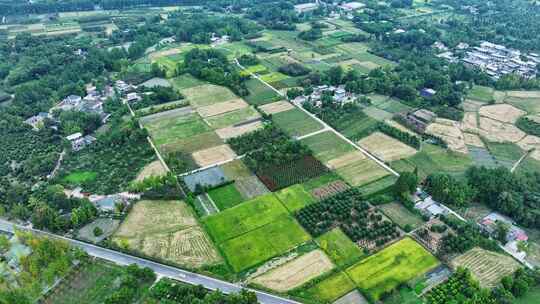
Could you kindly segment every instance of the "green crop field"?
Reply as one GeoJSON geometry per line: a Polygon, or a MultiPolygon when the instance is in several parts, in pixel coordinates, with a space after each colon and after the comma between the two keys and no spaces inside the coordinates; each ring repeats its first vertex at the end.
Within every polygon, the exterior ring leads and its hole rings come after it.
{"type": "Polygon", "coordinates": [[[302,143],[308,146],[313,152],[315,157],[323,163],[341,156],[347,153],[355,150],[355,148],[347,142],[337,136],[334,132],[326,131],[313,136],[311,136],[302,140],[302,143]]]}
{"type": "Polygon", "coordinates": [[[281,81],[288,78],[289,76],[286,75],[278,72],[272,72],[260,76],[261,80],[266,81],[264,82],[271,83],[281,81]]]}
{"type": "Polygon", "coordinates": [[[381,178],[390,174],[390,173],[376,163],[370,159],[363,159],[347,165],[336,170],[336,173],[342,177],[346,182],[353,186],[361,186],[380,179],[381,178]]]}
{"type": "Polygon", "coordinates": [[[242,196],[233,184],[228,184],[228,185],[216,188],[209,191],[208,190],[208,194],[214,202],[218,208],[218,209],[222,211],[226,209],[230,208],[242,202],[243,200],[242,196]]]}
{"type": "Polygon", "coordinates": [[[289,213],[286,209],[274,195],[270,193],[245,202],[212,216],[206,217],[203,221],[208,229],[210,234],[216,242],[220,243],[270,223],[280,216],[289,213]]]}
{"type": "Polygon", "coordinates": [[[290,212],[293,212],[299,210],[309,204],[313,203],[315,200],[311,195],[311,194],[306,191],[302,185],[298,184],[281,190],[275,193],[278,198],[285,206],[290,212]]]}
{"type": "Polygon", "coordinates": [[[222,243],[220,247],[235,272],[239,272],[261,263],[275,256],[282,254],[295,247],[309,240],[311,238],[296,221],[295,219],[288,215],[283,215],[270,223],[265,225],[222,243]]]}
{"type": "Polygon", "coordinates": [[[187,115],[183,115],[168,117],[161,119],[157,119],[145,125],[154,140],[154,143],[158,146],[176,141],[180,139],[186,138],[212,130],[197,114],[189,114],[187,115]]]}
{"type": "Polygon", "coordinates": [[[379,252],[361,261],[357,264],[346,270],[348,274],[365,295],[376,301],[386,292],[392,290],[401,284],[409,281],[423,274],[439,265],[439,261],[421,246],[412,239],[407,237],[400,241],[391,245],[379,252]]]}
{"type": "Polygon", "coordinates": [[[355,287],[354,283],[344,272],[338,272],[325,279],[306,289],[303,289],[297,292],[298,296],[308,299],[312,299],[316,301],[315,303],[331,303],[353,290],[355,287]]]}
{"type": "Polygon", "coordinates": [[[189,74],[184,74],[171,79],[170,80],[174,88],[178,89],[176,90],[181,90],[190,88],[198,86],[205,84],[205,82],[196,78],[195,78],[189,74]]]}
{"type": "Polygon", "coordinates": [[[247,120],[254,119],[260,117],[259,113],[252,107],[247,107],[234,111],[228,112],[220,115],[214,116],[207,118],[207,122],[212,128],[217,129],[222,128],[233,125],[243,122],[247,120]]]}
{"type": "Polygon", "coordinates": [[[492,101],[494,97],[493,95],[495,91],[491,88],[483,86],[475,85],[468,93],[467,98],[472,99],[477,101],[486,102],[486,103],[492,101]]]}
{"type": "Polygon", "coordinates": [[[317,238],[317,242],[319,245],[327,254],[338,267],[344,267],[352,265],[354,263],[359,261],[364,255],[363,251],[344,234],[340,228],[334,228],[333,230],[329,231],[317,238]]]}
{"type": "Polygon", "coordinates": [[[391,219],[395,223],[402,228],[408,225],[413,229],[418,227],[422,225],[423,223],[422,219],[418,215],[414,214],[407,209],[400,203],[390,203],[379,206],[383,213],[391,219]]]}
{"type": "Polygon", "coordinates": [[[201,150],[217,146],[224,144],[223,140],[213,131],[209,131],[192,136],[191,137],[183,138],[168,142],[166,144],[160,145],[159,149],[164,153],[176,152],[177,151],[182,151],[186,153],[192,153],[201,150]]]}
{"type": "Polygon", "coordinates": [[[520,147],[515,144],[509,143],[499,143],[487,142],[487,148],[490,153],[496,160],[500,165],[504,166],[509,169],[522,157],[525,153],[520,147]]]}
{"type": "Polygon", "coordinates": [[[540,299],[540,288],[538,287],[533,287],[532,289],[527,292],[524,296],[513,300],[511,303],[514,304],[537,304],[539,299],[540,299]]]}
{"type": "Polygon", "coordinates": [[[180,92],[187,98],[191,105],[196,107],[200,107],[214,104],[222,102],[231,100],[237,98],[235,94],[227,88],[221,86],[206,84],[184,89],[180,92]]]}
{"type": "Polygon", "coordinates": [[[510,104],[520,109],[525,111],[529,114],[533,114],[540,113],[540,99],[538,98],[528,98],[510,97],[506,97],[505,102],[510,104]]]}
{"type": "Polygon", "coordinates": [[[64,177],[64,180],[69,183],[76,184],[80,184],[85,182],[89,182],[94,180],[98,177],[96,172],[85,171],[81,172],[80,171],[78,172],[74,172],[64,177]]]}
{"type": "Polygon", "coordinates": [[[258,80],[252,78],[246,82],[246,85],[250,94],[244,97],[247,102],[253,105],[262,105],[276,101],[282,99],[277,93],[264,84],[258,80]]]}
{"type": "Polygon", "coordinates": [[[307,181],[303,183],[305,190],[310,191],[312,190],[320,187],[334,181],[341,180],[341,179],[337,174],[333,172],[330,172],[325,174],[307,181]]]}
{"type": "Polygon", "coordinates": [[[393,175],[388,175],[379,179],[363,185],[358,189],[366,196],[376,193],[385,189],[387,189],[395,184],[397,177],[393,175]]]}
{"type": "Polygon", "coordinates": [[[320,130],[323,126],[307,114],[301,110],[296,108],[290,110],[274,114],[271,119],[276,123],[276,125],[282,129],[291,136],[300,136],[304,135],[320,130]]]}

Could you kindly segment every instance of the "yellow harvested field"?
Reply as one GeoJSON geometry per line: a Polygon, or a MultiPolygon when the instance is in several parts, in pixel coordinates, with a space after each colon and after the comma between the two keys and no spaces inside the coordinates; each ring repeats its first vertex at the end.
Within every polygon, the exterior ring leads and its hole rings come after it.
{"type": "Polygon", "coordinates": [[[155,176],[162,176],[166,174],[166,170],[162,164],[159,160],[155,160],[144,167],[139,174],[136,179],[137,183],[143,180],[148,177],[155,176]]]}
{"type": "Polygon", "coordinates": [[[535,136],[531,135],[528,135],[518,142],[517,143],[518,146],[525,151],[529,151],[534,150],[529,156],[535,159],[540,160],[540,137],[535,136]]]}
{"type": "Polygon", "coordinates": [[[463,133],[464,137],[465,144],[467,145],[479,147],[485,147],[484,143],[478,135],[469,133],[463,133]]]}
{"type": "Polygon", "coordinates": [[[218,103],[198,108],[197,107],[197,112],[203,117],[209,117],[218,115],[248,107],[248,104],[242,99],[234,99],[227,101],[218,103]]]}
{"type": "Polygon", "coordinates": [[[540,91],[507,91],[506,93],[508,97],[525,98],[540,98],[540,91]]]}
{"type": "Polygon", "coordinates": [[[477,112],[479,108],[483,106],[485,104],[482,102],[469,99],[466,99],[462,104],[462,106],[465,112],[477,112]]]}
{"type": "Polygon", "coordinates": [[[467,132],[477,133],[478,131],[478,120],[477,113],[473,112],[466,112],[465,114],[464,112],[464,117],[461,124],[461,129],[465,132],[469,131],[467,132]]]}
{"type": "Polygon", "coordinates": [[[499,91],[495,90],[493,94],[493,97],[496,103],[503,103],[507,96],[507,93],[503,91],[499,91]]]}
{"type": "Polygon", "coordinates": [[[317,249],[301,256],[274,269],[254,279],[253,282],[263,286],[280,292],[284,292],[295,288],[333,269],[334,266],[328,257],[324,253],[321,249],[317,249]]]}
{"type": "Polygon", "coordinates": [[[503,122],[508,123],[515,123],[519,117],[520,117],[528,113],[515,107],[507,104],[496,104],[492,105],[484,106],[479,109],[479,115],[503,122]]]}
{"type": "Polygon", "coordinates": [[[514,143],[519,141],[525,137],[527,133],[525,133],[515,126],[513,124],[503,123],[499,121],[484,117],[480,117],[479,122],[480,120],[479,128],[480,126],[479,135],[485,137],[488,141],[495,142],[510,142],[514,143]]]}
{"type": "Polygon", "coordinates": [[[220,138],[225,140],[231,138],[237,137],[244,134],[254,131],[263,127],[263,125],[261,121],[258,120],[253,122],[239,125],[222,128],[215,131],[216,133],[220,138]]]}
{"type": "Polygon", "coordinates": [[[448,148],[454,151],[462,153],[469,153],[465,143],[464,136],[460,128],[458,127],[459,123],[451,121],[445,120],[437,119],[435,123],[430,124],[426,129],[426,133],[437,136],[441,138],[448,144],[448,148]]]}
{"type": "Polygon", "coordinates": [[[366,159],[359,161],[353,163],[335,170],[346,182],[353,186],[360,186],[379,179],[386,176],[390,174],[390,173],[377,164],[375,161],[366,158],[366,159]]]}
{"type": "Polygon", "coordinates": [[[284,101],[278,101],[276,102],[267,104],[260,106],[259,105],[259,109],[263,111],[264,113],[269,115],[286,111],[293,109],[294,107],[290,102],[284,101]]]}
{"type": "Polygon", "coordinates": [[[203,167],[219,163],[236,157],[236,155],[232,149],[227,145],[226,144],[218,146],[202,150],[192,153],[192,157],[199,166],[203,167]]]}
{"type": "Polygon", "coordinates": [[[347,165],[366,159],[366,157],[362,152],[358,151],[353,151],[331,160],[326,163],[326,166],[330,168],[331,169],[338,169],[347,165]]]}
{"type": "Polygon", "coordinates": [[[387,135],[380,132],[376,132],[358,141],[358,145],[362,147],[384,161],[389,162],[409,157],[415,154],[417,150],[387,135]]]}
{"type": "Polygon", "coordinates": [[[184,201],[153,201],[145,200],[135,204],[122,224],[113,236],[113,242],[122,247],[138,251],[146,255],[166,260],[178,264],[196,268],[206,265],[212,265],[220,262],[221,258],[210,240],[195,218],[191,209],[184,201]]]}
{"type": "Polygon", "coordinates": [[[481,286],[485,288],[491,288],[497,285],[502,277],[509,275],[516,271],[521,265],[512,258],[512,257],[476,247],[455,258],[451,262],[451,266],[454,268],[463,267],[469,269],[474,277],[479,281],[481,286]]]}

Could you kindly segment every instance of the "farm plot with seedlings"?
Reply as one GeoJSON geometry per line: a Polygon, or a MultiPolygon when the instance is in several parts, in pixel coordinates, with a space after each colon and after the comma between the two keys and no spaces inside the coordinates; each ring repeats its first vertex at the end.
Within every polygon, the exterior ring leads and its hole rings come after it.
{"type": "Polygon", "coordinates": [[[540,113],[540,97],[529,98],[515,97],[506,97],[505,102],[514,106],[529,113],[529,114],[533,114],[540,113]]]}
{"type": "Polygon", "coordinates": [[[526,152],[522,150],[518,145],[510,143],[495,143],[489,142],[487,144],[487,148],[492,156],[494,157],[498,165],[506,167],[510,169],[526,152]]]}
{"type": "Polygon", "coordinates": [[[266,104],[259,107],[260,110],[269,115],[278,113],[294,109],[294,105],[287,101],[278,101],[272,103],[266,104]]]}
{"type": "Polygon", "coordinates": [[[486,103],[490,102],[494,100],[494,89],[488,87],[475,85],[468,93],[467,98],[486,103]]]}
{"type": "Polygon", "coordinates": [[[365,108],[364,107],[363,111],[365,114],[379,121],[384,121],[392,118],[393,114],[389,112],[380,109],[374,106],[369,106],[365,108]]]}
{"type": "Polygon", "coordinates": [[[202,150],[217,146],[224,144],[223,140],[213,131],[210,131],[202,133],[189,137],[176,140],[163,144],[159,148],[164,154],[168,154],[174,152],[179,152],[179,151],[190,154],[196,151],[202,150]]]}
{"type": "Polygon", "coordinates": [[[411,280],[423,274],[439,265],[439,261],[420,245],[410,238],[407,237],[387,247],[381,251],[361,261],[357,264],[351,267],[346,271],[351,278],[367,297],[373,301],[379,301],[382,295],[411,280]]]}
{"type": "Polygon", "coordinates": [[[490,118],[501,122],[510,123],[515,123],[519,117],[520,117],[528,113],[517,108],[507,104],[497,104],[493,105],[484,106],[479,109],[479,115],[490,118]]]}
{"type": "Polygon", "coordinates": [[[335,171],[347,182],[353,186],[360,186],[380,179],[391,174],[372,160],[367,158],[362,160],[354,162],[339,168],[335,171]]]}
{"type": "Polygon", "coordinates": [[[225,161],[232,159],[236,157],[236,155],[229,146],[225,144],[226,145],[222,145],[202,150],[197,151],[192,153],[192,157],[199,166],[203,167],[216,164],[225,161]]]}
{"type": "Polygon", "coordinates": [[[381,178],[363,185],[359,187],[359,189],[364,195],[368,196],[377,193],[377,192],[390,189],[395,183],[397,181],[397,177],[393,175],[388,175],[381,178]]]}
{"type": "Polygon", "coordinates": [[[197,108],[197,112],[204,118],[208,118],[209,117],[218,115],[237,110],[239,110],[248,106],[246,102],[241,99],[233,99],[231,100],[197,108]]]}
{"type": "Polygon", "coordinates": [[[491,288],[497,285],[502,277],[509,275],[516,271],[521,265],[512,258],[512,257],[478,248],[474,248],[450,261],[453,268],[462,267],[469,269],[473,275],[480,283],[482,287],[487,287],[491,288]]]}
{"type": "Polygon", "coordinates": [[[309,299],[315,301],[315,303],[331,303],[353,290],[355,289],[354,283],[344,272],[336,272],[319,282],[307,283],[306,286],[301,287],[296,290],[292,291],[293,294],[305,299],[309,299]]]}
{"type": "Polygon", "coordinates": [[[217,129],[223,128],[229,126],[243,125],[247,125],[249,123],[243,123],[245,122],[254,120],[260,118],[260,114],[252,107],[246,107],[236,110],[231,110],[230,112],[215,116],[207,118],[206,121],[212,128],[217,129]]]}
{"type": "Polygon", "coordinates": [[[263,184],[271,191],[275,191],[297,183],[301,183],[312,178],[319,176],[327,172],[329,170],[325,166],[312,156],[304,156],[304,157],[272,166],[257,168],[255,172],[263,184]]]}
{"type": "MultiPolygon", "coordinates": [[[[188,138],[192,136],[210,131],[210,127],[196,114],[186,114],[182,109],[172,110],[179,114],[177,115],[165,115],[151,120],[147,120],[147,116],[140,121],[146,129],[147,128],[156,145],[158,146],[176,141],[180,139],[188,138]]],[[[167,111],[153,115],[165,114],[167,111]]]]}
{"type": "Polygon", "coordinates": [[[378,206],[384,214],[388,217],[395,223],[402,228],[407,231],[414,229],[420,226],[424,223],[419,215],[413,213],[407,209],[400,203],[391,203],[378,206]]]}
{"type": "Polygon", "coordinates": [[[255,278],[252,282],[280,292],[284,292],[295,288],[333,269],[334,265],[322,250],[314,250],[282,265],[260,276],[255,278]]]}
{"type": "Polygon", "coordinates": [[[264,195],[270,192],[263,183],[259,180],[257,176],[253,175],[245,178],[236,179],[235,184],[237,188],[245,199],[250,199],[254,198],[258,196],[264,195]]]}
{"type": "Polygon", "coordinates": [[[350,152],[343,155],[330,160],[326,162],[326,165],[331,169],[338,169],[346,166],[366,159],[365,155],[359,151],[354,151],[350,152]]]}
{"type": "Polygon", "coordinates": [[[256,120],[251,122],[241,123],[231,126],[219,129],[215,131],[216,133],[221,139],[226,140],[244,135],[245,134],[255,131],[262,128],[264,124],[260,120],[256,120]]]}
{"type": "Polygon", "coordinates": [[[344,181],[340,180],[335,180],[337,181],[332,181],[319,187],[315,188],[310,191],[313,197],[314,196],[317,200],[321,200],[337,194],[343,192],[348,189],[350,188],[344,181]]]}
{"type": "Polygon", "coordinates": [[[324,127],[311,117],[302,111],[296,108],[291,110],[278,113],[272,115],[272,121],[278,126],[284,130],[288,135],[295,137],[306,135],[310,133],[315,132],[320,130],[324,127]]]}
{"type": "Polygon", "coordinates": [[[400,236],[400,233],[395,224],[384,218],[382,214],[363,200],[361,193],[356,189],[353,188],[346,191],[305,207],[295,214],[300,224],[308,230],[312,236],[317,237],[336,227],[340,227],[350,239],[357,243],[362,247],[370,250],[382,246],[400,236]]]}
{"type": "Polygon", "coordinates": [[[252,105],[262,105],[274,102],[283,98],[280,96],[273,90],[257,79],[252,78],[246,82],[246,85],[250,94],[245,97],[246,101],[252,105]]]}
{"type": "Polygon", "coordinates": [[[314,202],[314,198],[304,188],[301,184],[296,184],[296,185],[288,187],[276,192],[275,194],[277,197],[285,206],[290,212],[296,211],[314,202]]]}
{"type": "Polygon", "coordinates": [[[206,265],[212,265],[220,262],[221,258],[208,237],[198,223],[188,205],[181,201],[141,201],[135,204],[125,220],[113,236],[113,241],[117,246],[177,264],[197,268],[206,265]]]}
{"type": "Polygon", "coordinates": [[[418,151],[400,141],[380,132],[376,132],[362,139],[357,144],[362,147],[379,158],[386,162],[390,162],[396,160],[409,157],[415,154],[418,151]]]}
{"type": "Polygon", "coordinates": [[[340,228],[335,228],[316,238],[316,241],[320,248],[325,251],[330,258],[337,266],[342,267],[349,266],[358,261],[365,255],[362,250],[345,235],[340,228]]]}
{"type": "Polygon", "coordinates": [[[216,205],[220,211],[230,208],[242,202],[243,198],[240,192],[236,188],[234,183],[233,183],[213,189],[208,192],[209,196],[216,205]]]}
{"type": "Polygon", "coordinates": [[[219,167],[215,167],[187,175],[183,177],[184,182],[190,191],[194,192],[198,185],[205,187],[214,187],[218,186],[227,182],[228,180],[223,170],[219,167]]]}
{"type": "Polygon", "coordinates": [[[199,107],[207,106],[235,99],[237,99],[236,95],[228,89],[224,87],[210,84],[205,84],[203,85],[197,86],[185,89],[180,92],[186,97],[192,106],[199,107]]]}
{"type": "Polygon", "coordinates": [[[173,87],[178,90],[182,90],[198,86],[205,84],[205,82],[194,77],[189,74],[183,74],[174,78],[170,79],[170,81],[173,87]]]}
{"type": "Polygon", "coordinates": [[[302,139],[301,142],[310,148],[313,152],[315,157],[323,163],[336,158],[344,155],[349,152],[355,151],[354,147],[347,142],[337,136],[334,132],[327,131],[302,139]]]}

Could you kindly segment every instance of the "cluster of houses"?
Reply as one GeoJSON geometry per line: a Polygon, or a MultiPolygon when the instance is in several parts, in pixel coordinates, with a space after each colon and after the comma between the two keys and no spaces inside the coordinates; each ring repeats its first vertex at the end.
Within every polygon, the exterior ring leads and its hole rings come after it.
{"type": "Polygon", "coordinates": [[[415,209],[419,210],[422,214],[431,218],[440,215],[447,215],[450,211],[448,208],[434,200],[430,195],[425,192],[420,188],[417,188],[416,192],[413,195],[413,199],[415,203],[415,209]]]}
{"type": "Polygon", "coordinates": [[[99,211],[107,213],[113,213],[116,209],[119,204],[124,206],[128,206],[132,200],[140,200],[140,195],[127,192],[123,192],[109,195],[97,195],[89,193],[82,192],[82,188],[78,187],[70,191],[69,189],[63,190],[67,197],[79,198],[80,199],[87,198],[99,211]]]}
{"type": "Polygon", "coordinates": [[[307,102],[311,103],[313,106],[320,107],[322,104],[322,95],[326,92],[330,92],[333,96],[335,102],[341,105],[348,103],[354,102],[357,96],[355,94],[347,92],[344,85],[336,86],[322,85],[313,88],[313,92],[309,95],[303,95],[296,97],[292,102],[298,105],[301,105],[307,102]]]}
{"type": "MultiPolygon", "coordinates": [[[[345,2],[343,3],[335,2],[331,4],[337,9],[331,12],[330,17],[334,17],[336,18],[343,15],[349,19],[353,18],[352,12],[360,9],[365,7],[365,4],[360,2],[345,2]]],[[[320,5],[324,4],[317,0],[315,2],[299,4],[294,6],[295,11],[299,14],[309,12],[317,9],[320,5]]]]}
{"type": "MultiPolygon", "coordinates": [[[[476,67],[481,69],[494,79],[498,79],[505,75],[514,73],[526,78],[532,78],[536,77],[536,68],[540,61],[540,55],[535,53],[523,53],[518,50],[505,47],[505,46],[485,41],[478,46],[471,47],[467,44],[461,42],[455,49],[465,51],[465,54],[461,60],[465,65],[472,67],[476,67]]],[[[452,62],[456,62],[459,60],[452,51],[441,42],[437,42],[432,46],[441,52],[437,56],[452,62]]]]}

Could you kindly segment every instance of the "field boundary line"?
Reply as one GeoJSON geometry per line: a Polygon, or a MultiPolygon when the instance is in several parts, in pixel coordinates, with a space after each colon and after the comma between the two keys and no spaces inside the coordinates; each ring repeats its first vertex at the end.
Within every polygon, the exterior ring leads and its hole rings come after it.
{"type": "Polygon", "coordinates": [[[237,156],[233,158],[222,161],[209,165],[202,167],[186,172],[176,175],[179,177],[182,177],[188,175],[202,171],[215,167],[231,162],[237,160],[244,158],[246,155],[247,154],[242,154],[244,155],[237,156]]]}
{"type": "Polygon", "coordinates": [[[205,194],[208,199],[213,206],[217,212],[215,213],[219,213],[220,211],[220,210],[215,203],[211,197],[208,193],[207,191],[205,194]]]}

